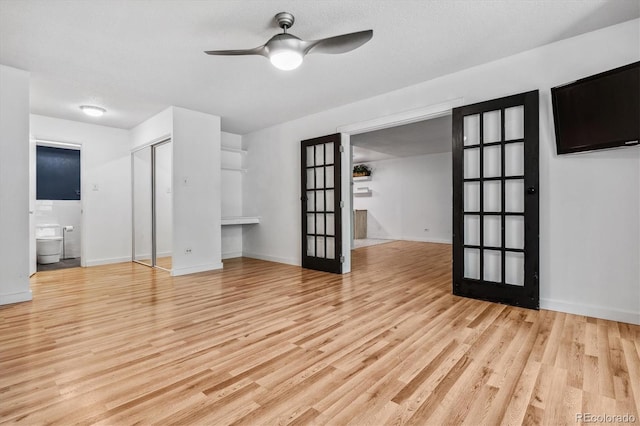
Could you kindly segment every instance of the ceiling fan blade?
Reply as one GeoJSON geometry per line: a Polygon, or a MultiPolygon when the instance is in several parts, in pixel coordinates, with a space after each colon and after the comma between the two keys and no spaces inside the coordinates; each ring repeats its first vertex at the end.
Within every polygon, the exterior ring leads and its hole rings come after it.
{"type": "Polygon", "coordinates": [[[249,49],[225,50],[217,50],[205,51],[206,54],[211,55],[224,55],[228,56],[247,55],[257,55],[268,56],[264,46],[260,46],[255,48],[249,49]]]}
{"type": "Polygon", "coordinates": [[[316,53],[335,54],[346,53],[359,47],[369,41],[373,35],[373,30],[367,30],[363,31],[357,32],[311,41],[305,42],[305,53],[316,53]]]}

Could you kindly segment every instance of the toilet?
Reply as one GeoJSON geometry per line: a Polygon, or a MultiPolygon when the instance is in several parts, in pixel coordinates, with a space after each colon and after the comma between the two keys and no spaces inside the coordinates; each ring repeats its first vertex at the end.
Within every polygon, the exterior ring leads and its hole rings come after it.
{"type": "Polygon", "coordinates": [[[58,224],[41,224],[36,226],[36,246],[37,262],[40,264],[47,264],[56,263],[60,261],[61,246],[63,238],[61,235],[61,226],[58,224]]]}

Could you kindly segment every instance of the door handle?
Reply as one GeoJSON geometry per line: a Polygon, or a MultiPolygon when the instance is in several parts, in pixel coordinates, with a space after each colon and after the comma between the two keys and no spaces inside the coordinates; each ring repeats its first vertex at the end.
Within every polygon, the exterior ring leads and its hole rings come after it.
{"type": "Polygon", "coordinates": [[[527,193],[530,194],[536,194],[536,192],[537,192],[535,187],[532,186],[527,188],[527,193]]]}

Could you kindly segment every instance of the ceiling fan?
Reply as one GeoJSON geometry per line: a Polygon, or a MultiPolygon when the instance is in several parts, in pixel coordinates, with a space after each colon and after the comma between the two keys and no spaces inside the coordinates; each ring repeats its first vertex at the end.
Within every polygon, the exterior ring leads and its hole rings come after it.
{"type": "Polygon", "coordinates": [[[367,30],[316,40],[306,41],[286,32],[294,24],[294,16],[287,12],[282,12],[275,15],[276,20],[283,32],[274,36],[263,45],[252,49],[228,50],[220,50],[204,51],[209,55],[260,55],[268,58],[273,65],[282,70],[292,70],[300,66],[306,54],[315,53],[335,54],[346,53],[359,47],[371,39],[373,35],[373,30],[367,30]]]}

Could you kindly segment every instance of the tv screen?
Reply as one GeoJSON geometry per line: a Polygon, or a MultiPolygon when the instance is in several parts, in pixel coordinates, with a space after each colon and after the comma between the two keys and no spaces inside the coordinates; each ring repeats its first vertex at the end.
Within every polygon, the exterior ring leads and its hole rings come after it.
{"type": "Polygon", "coordinates": [[[551,89],[557,149],[557,154],[563,154],[637,144],[640,137],[640,62],[630,64],[551,89]]]}

